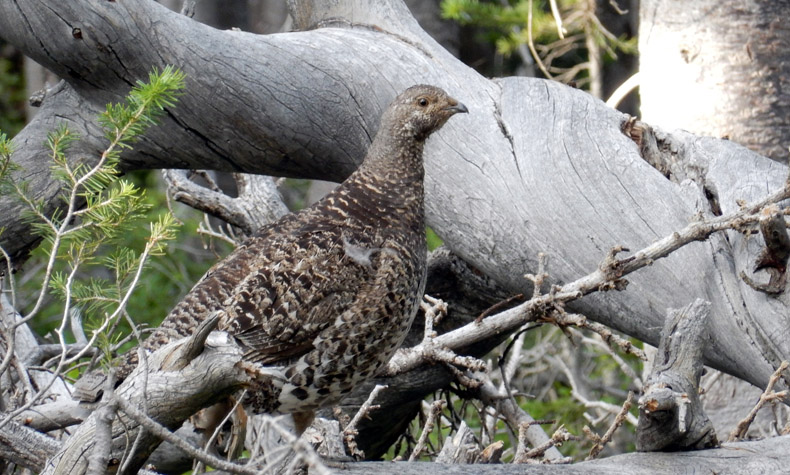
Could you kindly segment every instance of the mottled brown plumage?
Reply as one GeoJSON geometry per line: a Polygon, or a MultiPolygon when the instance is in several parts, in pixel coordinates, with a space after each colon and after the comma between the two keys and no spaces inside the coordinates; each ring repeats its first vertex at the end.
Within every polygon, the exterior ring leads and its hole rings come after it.
{"type": "MultiPolygon", "coordinates": [[[[246,350],[245,360],[266,367],[249,392],[247,403],[255,412],[307,412],[336,402],[358,384],[372,377],[399,347],[415,315],[424,290],[426,266],[426,246],[424,234],[422,149],[426,138],[454,114],[467,109],[438,88],[423,85],[410,88],[397,97],[382,116],[380,129],[360,167],[339,187],[316,204],[262,229],[211,269],[144,343],[146,349],[153,350],[172,340],[192,334],[201,321],[216,311],[220,316],[219,329],[233,334],[246,350]]],[[[131,352],[128,362],[119,370],[119,379],[126,377],[136,363],[136,352],[131,352]]]]}

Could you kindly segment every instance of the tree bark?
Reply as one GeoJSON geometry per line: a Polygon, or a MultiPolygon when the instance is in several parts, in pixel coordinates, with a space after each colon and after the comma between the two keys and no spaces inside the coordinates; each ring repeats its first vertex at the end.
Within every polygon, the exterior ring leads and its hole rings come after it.
{"type": "MultiPolygon", "coordinates": [[[[571,465],[474,465],[474,473],[485,474],[530,474],[534,473],[581,474],[608,474],[617,473],[640,474],[699,472],[734,473],[783,473],[790,462],[790,436],[781,436],[754,442],[740,442],[723,444],[722,448],[700,451],[667,453],[634,453],[571,465]]],[[[0,446],[2,457],[36,471],[41,471],[44,465],[42,457],[53,457],[61,444],[32,430],[11,423],[0,428],[0,446]]],[[[396,472],[403,475],[469,473],[470,466],[431,463],[385,462],[375,462],[346,464],[343,473],[385,474],[396,472]]]]}
{"type": "Polygon", "coordinates": [[[726,137],[772,159],[787,163],[790,128],[786,118],[790,112],[790,104],[785,97],[790,86],[790,54],[787,47],[790,37],[790,27],[783,19],[790,15],[790,3],[770,0],[705,0],[690,2],[680,2],[668,0],[642,0],[639,39],[642,110],[644,120],[661,127],[683,129],[702,135],[726,137]]]}
{"type": "MultiPolygon", "coordinates": [[[[149,367],[139,366],[116,391],[116,395],[111,397],[125,400],[132,408],[136,408],[171,431],[175,430],[189,417],[201,409],[219,401],[239,389],[250,381],[250,376],[242,366],[242,350],[223,333],[217,333],[215,338],[209,342],[203,352],[190,358],[185,356],[186,349],[195,337],[172,343],[151,354],[148,358],[149,367]]],[[[107,458],[122,461],[133,445],[136,449],[124,470],[117,466],[112,469],[121,473],[137,473],[157,446],[162,442],[160,438],[146,429],[122,408],[115,407],[112,411],[117,413],[108,423],[110,440],[103,441],[111,448],[107,458]]],[[[103,410],[95,410],[66,441],[60,450],[49,459],[44,474],[77,474],[88,473],[88,455],[94,452],[101,439],[98,428],[103,410]]],[[[102,404],[99,408],[108,408],[102,404]]]]}
{"type": "Polygon", "coordinates": [[[703,369],[701,358],[707,337],[707,326],[710,304],[699,299],[680,310],[672,310],[668,314],[655,360],[655,365],[643,388],[643,393],[639,400],[639,420],[636,435],[637,451],[666,451],[710,448],[719,445],[713,426],[703,410],[699,395],[699,384],[703,369]]]}
{"type": "MultiPolygon", "coordinates": [[[[781,186],[788,169],[729,142],[656,131],[656,144],[677,166],[692,171],[697,182],[674,183],[644,161],[636,144],[621,131],[628,118],[585,93],[545,80],[522,78],[487,80],[459,62],[422,31],[400,1],[291,2],[298,32],[263,36],[212,29],[146,0],[104,2],[43,0],[0,4],[0,35],[67,81],[51,93],[37,117],[15,140],[14,161],[24,169],[17,176],[31,181],[31,189],[54,210],[58,190],[49,174],[43,137],[58,122],[66,122],[84,138],[71,150],[73,159],[95,160],[105,143],[94,117],[106,102],[117,100],[153,66],[178,65],[188,74],[187,88],[177,107],[122,160],[125,168],[201,168],[340,180],[354,169],[376,131],[379,113],[400,90],[419,82],[437,84],[466,103],[472,113],[445,128],[426,145],[426,209],[428,222],[457,254],[513,292],[530,292],[523,275],[537,267],[537,252],[548,252],[551,283],[567,282],[596,269],[608,249],[619,244],[636,250],[683,227],[694,214],[712,210],[705,193],[714,193],[722,210],[737,209],[736,199],[752,201],[781,186]]],[[[687,246],[632,277],[625,292],[593,294],[573,304],[574,310],[650,343],[657,344],[665,309],[702,297],[712,302],[711,342],[705,354],[707,363],[763,386],[781,360],[790,356],[790,340],[779,338],[787,324],[788,296],[770,297],[743,284],[737,273],[751,269],[761,241],[730,231],[706,242],[687,246]]],[[[18,260],[33,242],[12,197],[0,197],[0,226],[7,228],[0,242],[18,260]]]]}
{"type": "MultiPolygon", "coordinates": [[[[790,456],[787,448],[790,443],[788,436],[781,436],[754,442],[745,442],[726,444],[721,448],[701,451],[666,453],[636,453],[621,455],[570,465],[516,465],[510,464],[474,465],[474,473],[479,475],[522,474],[602,475],[623,474],[635,475],[643,474],[715,473],[761,474],[786,472],[790,456]]],[[[359,474],[368,474],[372,475],[397,473],[401,475],[442,475],[471,473],[469,465],[453,465],[434,463],[415,463],[367,462],[363,463],[349,464],[344,472],[350,475],[359,474]]]]}

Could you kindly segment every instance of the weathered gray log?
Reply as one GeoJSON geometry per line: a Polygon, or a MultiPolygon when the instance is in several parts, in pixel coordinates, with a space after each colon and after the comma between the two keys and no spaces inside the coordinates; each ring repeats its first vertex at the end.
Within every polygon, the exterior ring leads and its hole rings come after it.
{"type": "Polygon", "coordinates": [[[461,474],[492,475],[506,474],[611,475],[674,475],[682,473],[707,473],[749,475],[760,475],[768,473],[786,473],[790,458],[790,435],[752,442],[726,443],[721,448],[698,451],[666,453],[633,453],[569,465],[516,465],[508,464],[486,465],[456,465],[432,463],[384,462],[369,462],[349,464],[342,473],[351,475],[358,474],[441,475],[461,474]]]}
{"type": "MultiPolygon", "coordinates": [[[[617,244],[636,249],[683,227],[693,214],[712,210],[705,193],[714,195],[722,209],[737,207],[736,199],[753,200],[780,186],[788,169],[729,142],[674,133],[657,138],[658,149],[695,171],[700,180],[676,185],[647,164],[630,138],[620,131],[627,118],[586,94],[555,83],[525,78],[490,81],[469,69],[438,46],[418,26],[400,1],[292,2],[296,25],[307,32],[262,36],[208,28],[149,1],[102,2],[45,0],[41,2],[5,2],[0,5],[0,35],[69,82],[49,95],[36,119],[17,137],[14,158],[40,198],[55,206],[56,192],[42,148],[46,132],[58,121],[66,121],[83,137],[72,154],[74,159],[94,160],[104,143],[93,117],[109,101],[119,99],[134,81],[144,77],[152,65],[178,64],[188,75],[187,92],[163,123],[122,160],[125,168],[165,167],[208,168],[339,180],[358,163],[376,130],[377,116],[396,93],[417,81],[441,85],[469,105],[471,114],[446,128],[426,146],[426,209],[429,223],[460,256],[513,291],[529,291],[523,275],[536,267],[537,252],[548,252],[552,282],[566,282],[595,269],[606,250],[617,244]]],[[[633,277],[626,292],[592,295],[572,306],[590,317],[655,345],[666,306],[679,306],[702,294],[712,302],[711,342],[705,356],[707,363],[764,386],[777,363],[790,356],[790,340],[779,337],[788,317],[788,294],[771,299],[742,283],[738,271],[750,268],[761,248],[759,241],[731,232],[704,243],[688,246],[633,277]]],[[[0,196],[2,243],[16,256],[22,255],[32,241],[12,199],[0,196]]]]}
{"type": "MultiPolygon", "coordinates": [[[[238,365],[242,355],[241,349],[232,343],[226,333],[214,333],[207,343],[205,351],[182,368],[172,369],[172,364],[178,360],[180,352],[190,340],[179,340],[155,352],[147,358],[150,371],[140,365],[117,390],[115,397],[125,399],[131,405],[144,411],[153,419],[170,430],[175,430],[189,417],[202,408],[212,404],[233,393],[249,380],[249,375],[238,365]]],[[[95,443],[97,410],[70,436],[58,453],[48,461],[44,474],[84,474],[88,464],[87,457],[95,443]]],[[[112,448],[111,457],[117,461],[123,460],[125,452],[141,430],[141,424],[119,409],[112,424],[112,448]]],[[[161,441],[144,429],[139,445],[124,473],[136,473],[143,465],[151,453],[161,441]]]]}
{"type": "Polygon", "coordinates": [[[713,425],[704,412],[699,395],[699,383],[703,370],[702,355],[708,338],[707,325],[711,304],[698,299],[681,309],[669,311],[662,333],[660,344],[656,353],[653,371],[645,383],[639,402],[639,417],[636,442],[637,450],[646,452],[701,449],[717,446],[718,442],[713,425]]]}
{"type": "Polygon", "coordinates": [[[10,421],[0,428],[0,459],[8,461],[36,472],[42,471],[46,461],[60,448],[60,442],[30,428],[22,426],[14,421],[10,421]]]}
{"type": "MultiPolygon", "coordinates": [[[[44,470],[45,462],[55,456],[62,447],[62,442],[49,437],[41,432],[81,423],[91,413],[73,400],[51,403],[44,406],[43,411],[41,406],[21,414],[18,418],[26,422],[24,426],[14,421],[0,429],[0,458],[37,472],[44,470]]],[[[148,458],[147,463],[155,467],[158,473],[169,473],[180,474],[190,469],[193,464],[193,459],[171,444],[163,443],[148,458]]],[[[203,439],[187,421],[175,433],[179,437],[194,446],[198,445],[203,439]]]]}
{"type": "Polygon", "coordinates": [[[439,454],[436,459],[436,463],[449,464],[472,464],[476,462],[480,455],[480,450],[477,445],[474,434],[470,428],[462,421],[456,433],[451,437],[447,438],[439,454]]]}
{"type": "Polygon", "coordinates": [[[90,415],[91,409],[81,405],[76,401],[66,396],[60,398],[56,401],[42,404],[23,412],[17,416],[16,420],[26,426],[42,432],[48,432],[69,427],[80,423],[90,415]]]}
{"type": "MultiPolygon", "coordinates": [[[[542,474],[546,473],[569,474],[636,474],[725,473],[752,475],[760,475],[766,473],[783,473],[790,462],[790,436],[782,436],[751,442],[724,443],[721,448],[698,451],[666,453],[634,453],[570,465],[477,465],[471,466],[439,464],[435,463],[377,462],[347,463],[342,473],[355,474],[390,474],[395,472],[401,475],[431,475],[471,473],[480,474],[542,474]]],[[[31,429],[12,424],[0,428],[0,446],[8,447],[0,456],[37,471],[43,466],[43,461],[37,457],[39,451],[51,455],[57,450],[58,442],[44,439],[31,429]],[[22,445],[25,439],[32,440],[31,445],[22,445]]]]}

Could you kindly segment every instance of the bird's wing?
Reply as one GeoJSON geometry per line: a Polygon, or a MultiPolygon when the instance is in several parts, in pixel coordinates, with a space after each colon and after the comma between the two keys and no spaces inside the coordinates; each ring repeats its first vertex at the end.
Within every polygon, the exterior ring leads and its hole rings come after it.
{"type": "Polygon", "coordinates": [[[270,243],[271,251],[261,255],[255,269],[235,289],[232,297],[222,305],[224,314],[219,327],[230,332],[248,349],[244,359],[255,362],[269,364],[301,356],[313,348],[313,339],[352,304],[355,295],[376,273],[372,264],[349,257],[341,231],[333,229],[289,235],[270,243]]]}

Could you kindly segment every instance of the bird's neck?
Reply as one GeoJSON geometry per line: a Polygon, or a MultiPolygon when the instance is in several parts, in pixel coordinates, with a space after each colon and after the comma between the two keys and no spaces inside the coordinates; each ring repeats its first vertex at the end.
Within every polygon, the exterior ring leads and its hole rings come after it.
{"type": "Polygon", "coordinates": [[[381,140],[379,135],[369,149],[368,155],[358,169],[336,190],[337,198],[353,198],[345,201],[354,203],[355,217],[365,222],[380,219],[390,223],[397,222],[412,228],[420,233],[424,232],[424,213],[423,206],[424,196],[422,152],[424,141],[406,140],[381,140]],[[400,219],[392,221],[397,215],[400,219]]]}
{"type": "Polygon", "coordinates": [[[404,135],[403,132],[392,131],[388,133],[378,133],[369,149],[367,156],[359,169],[385,178],[389,178],[393,181],[406,186],[410,186],[415,182],[422,183],[424,178],[423,151],[425,140],[404,135]]]}

